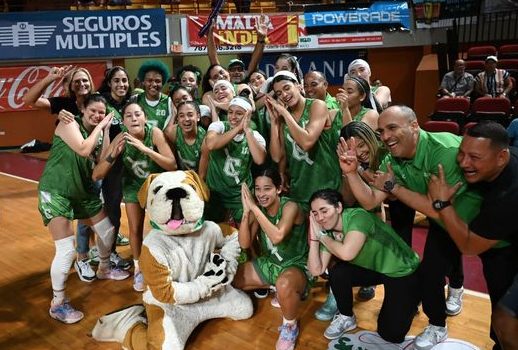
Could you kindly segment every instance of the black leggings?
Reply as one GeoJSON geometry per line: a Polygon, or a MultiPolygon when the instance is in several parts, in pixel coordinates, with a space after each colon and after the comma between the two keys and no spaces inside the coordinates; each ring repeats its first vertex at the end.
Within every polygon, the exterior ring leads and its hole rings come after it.
{"type": "Polygon", "coordinates": [[[378,325],[377,330],[380,336],[387,341],[395,343],[402,342],[411,326],[418,302],[418,280],[416,272],[404,277],[394,278],[382,274],[344,261],[338,261],[333,267],[329,269],[329,279],[340,313],[347,316],[353,316],[353,302],[352,287],[357,286],[384,284],[385,295],[381,309],[378,318],[378,325]]]}
{"type": "Polygon", "coordinates": [[[446,231],[434,221],[430,220],[429,225],[429,229],[424,249],[423,258],[419,270],[419,276],[421,291],[423,310],[428,317],[430,324],[443,327],[446,325],[445,300],[444,288],[445,280],[445,276],[452,270],[454,265],[460,263],[462,255],[446,231]]]}

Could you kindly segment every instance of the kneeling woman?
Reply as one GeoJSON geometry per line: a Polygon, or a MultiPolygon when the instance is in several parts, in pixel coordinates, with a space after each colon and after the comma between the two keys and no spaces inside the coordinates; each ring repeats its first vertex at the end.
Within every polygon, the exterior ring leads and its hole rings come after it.
{"type": "Polygon", "coordinates": [[[138,202],[137,195],[140,188],[150,174],[159,172],[176,170],[177,166],[175,158],[168,144],[162,131],[148,123],[144,110],[139,104],[133,102],[126,105],[122,111],[123,125],[121,133],[115,137],[108,149],[108,156],[95,167],[93,175],[94,179],[100,179],[105,176],[119,155],[122,157],[123,165],[122,185],[123,193],[123,199],[126,205],[126,211],[130,235],[130,244],[133,256],[135,269],[133,287],[135,291],[143,292],[145,288],[143,278],[138,263],[142,245],[145,212],[138,202]]]}
{"type": "Polygon", "coordinates": [[[324,272],[333,256],[337,258],[337,263],[329,269],[330,284],[336,299],[339,312],[325,331],[324,336],[329,339],[339,338],[343,333],[356,328],[356,319],[353,312],[353,303],[352,286],[384,284],[385,295],[378,319],[378,332],[381,337],[389,342],[398,343],[402,342],[411,325],[418,302],[418,283],[416,270],[419,264],[419,257],[395,232],[392,228],[383,222],[376,215],[359,208],[344,208],[341,193],[327,189],[315,192],[310,199],[311,212],[309,233],[310,241],[308,268],[314,276],[318,276],[324,272]]]}
{"type": "MultiPolygon", "coordinates": [[[[111,268],[109,259],[114,238],[114,227],[104,212],[97,188],[92,179],[93,164],[98,161],[105,146],[107,147],[109,129],[113,115],[106,116],[106,100],[100,95],[90,95],[85,98],[81,117],[76,116],[75,121],[68,123],[61,121],[56,127],[49,159],[39,183],[39,209],[45,225],[48,226],[56,247],[55,255],[50,269],[53,297],[49,313],[52,318],[68,324],[80,321],[84,315],[70,305],[65,295],[65,285],[69,270],[75,258],[73,220],[78,219],[92,228],[96,234],[100,260],[99,267],[96,274],[98,279],[109,279],[120,280],[129,277],[128,272],[111,268]]],[[[60,114],[68,115],[68,111],[62,110],[60,114]]]]}
{"type": "Polygon", "coordinates": [[[277,297],[283,316],[283,323],[280,329],[280,335],[276,345],[277,350],[294,348],[299,331],[296,319],[299,304],[309,288],[311,279],[305,265],[307,260],[307,250],[305,217],[301,208],[294,202],[285,197],[280,197],[281,187],[281,179],[279,173],[270,169],[261,171],[255,179],[255,193],[259,206],[255,202],[246,184],[242,184],[242,194],[243,216],[239,231],[239,243],[243,249],[250,248],[257,235],[260,243],[260,252],[257,258],[240,266],[234,280],[235,287],[246,290],[265,288],[275,285],[277,292],[277,297]]]}

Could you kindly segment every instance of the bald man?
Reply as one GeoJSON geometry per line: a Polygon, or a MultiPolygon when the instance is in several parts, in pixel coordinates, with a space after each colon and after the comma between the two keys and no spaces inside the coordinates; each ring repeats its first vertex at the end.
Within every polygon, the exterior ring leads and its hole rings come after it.
{"type": "Polygon", "coordinates": [[[465,63],[463,59],[458,59],[454,65],[454,70],[445,74],[443,78],[439,89],[439,93],[444,97],[464,97],[469,98],[473,90],[475,81],[473,76],[469,73],[465,72],[465,63]]]}

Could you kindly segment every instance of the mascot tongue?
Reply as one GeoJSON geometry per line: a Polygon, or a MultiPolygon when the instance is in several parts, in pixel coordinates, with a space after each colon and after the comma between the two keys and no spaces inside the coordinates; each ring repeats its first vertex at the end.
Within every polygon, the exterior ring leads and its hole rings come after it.
{"type": "Polygon", "coordinates": [[[183,219],[177,220],[173,219],[169,221],[168,220],[167,227],[170,229],[175,230],[183,224],[184,220],[183,219]]]}

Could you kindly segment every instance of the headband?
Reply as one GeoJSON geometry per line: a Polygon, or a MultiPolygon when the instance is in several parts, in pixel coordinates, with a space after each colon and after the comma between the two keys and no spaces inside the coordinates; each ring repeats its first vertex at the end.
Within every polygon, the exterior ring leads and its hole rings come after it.
{"type": "Polygon", "coordinates": [[[360,80],[358,78],[350,76],[347,73],[344,77],[344,84],[345,82],[345,81],[350,80],[355,81],[360,88],[363,92],[365,94],[367,94],[367,92],[364,87],[360,80]]]}
{"type": "Polygon", "coordinates": [[[355,59],[349,64],[348,69],[348,73],[351,74],[351,70],[357,66],[362,66],[366,68],[369,72],[370,74],[370,66],[365,60],[361,59],[355,59]]]}
{"type": "Polygon", "coordinates": [[[251,103],[246,99],[242,97],[235,97],[230,101],[229,106],[238,106],[246,110],[247,111],[252,111],[253,109],[251,103]]]}
{"type": "Polygon", "coordinates": [[[279,71],[274,75],[273,79],[275,79],[278,77],[285,77],[289,79],[287,80],[291,80],[298,83],[298,80],[295,74],[291,72],[286,70],[281,70],[283,71],[279,71]]]}
{"type": "Polygon", "coordinates": [[[224,85],[229,89],[233,91],[234,91],[234,87],[232,83],[230,81],[226,80],[219,80],[214,83],[213,90],[217,88],[216,87],[220,85],[224,85]]]}

